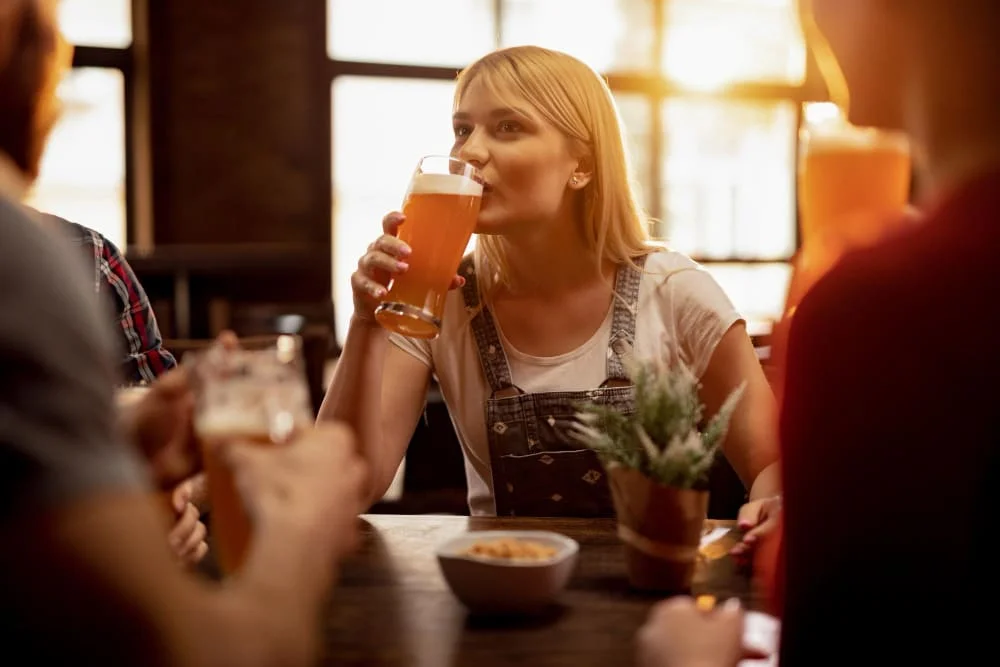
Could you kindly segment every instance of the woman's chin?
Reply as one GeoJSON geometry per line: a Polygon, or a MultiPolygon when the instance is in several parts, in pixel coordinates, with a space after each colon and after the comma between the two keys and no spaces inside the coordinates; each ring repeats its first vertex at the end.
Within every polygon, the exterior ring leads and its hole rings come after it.
{"type": "Polygon", "coordinates": [[[474,232],[480,235],[493,235],[502,234],[506,226],[505,221],[499,217],[490,214],[489,212],[485,213],[481,212],[477,220],[474,232]]]}

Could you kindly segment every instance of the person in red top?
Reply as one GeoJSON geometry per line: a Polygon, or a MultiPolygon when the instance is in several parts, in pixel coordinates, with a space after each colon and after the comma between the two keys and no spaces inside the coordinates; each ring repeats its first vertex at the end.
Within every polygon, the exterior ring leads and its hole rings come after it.
{"type": "MultiPolygon", "coordinates": [[[[922,224],[874,247],[847,255],[802,300],[790,329],[781,422],[783,486],[783,542],[784,576],[777,581],[783,619],[780,664],[971,664],[995,653],[991,631],[997,614],[989,611],[998,588],[993,556],[992,522],[1000,515],[1000,313],[991,301],[1000,289],[1000,65],[995,39],[1000,33],[1000,8],[994,0],[813,0],[814,15],[839,60],[851,90],[850,120],[855,124],[905,129],[919,148],[926,217],[922,224]]],[[[742,624],[731,608],[702,614],[684,597],[659,606],[638,636],[641,665],[733,665],[739,659],[742,624]]]]}

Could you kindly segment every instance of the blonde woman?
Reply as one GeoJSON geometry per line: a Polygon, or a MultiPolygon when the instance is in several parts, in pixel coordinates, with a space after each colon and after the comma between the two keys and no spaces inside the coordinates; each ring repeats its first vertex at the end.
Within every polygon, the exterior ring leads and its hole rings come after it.
{"type": "Polygon", "coordinates": [[[390,334],[377,324],[372,314],[391,277],[406,271],[409,250],[396,236],[404,216],[394,211],[383,219],[383,234],[371,244],[352,278],[355,308],[340,360],[319,419],[342,419],[354,426],[372,472],[370,501],[378,499],[391,481],[421,415],[430,378],[437,377],[465,456],[471,514],[479,515],[596,516],[612,512],[600,465],[591,452],[581,450],[566,433],[576,402],[584,398],[628,409],[631,401],[621,356],[631,350],[640,357],[667,355],[689,367],[702,381],[701,397],[711,415],[733,388],[746,380],[747,390],[725,444],[726,455],[756,500],[778,493],[774,401],[739,315],[712,277],[685,256],[650,245],[646,222],[632,189],[619,118],[609,89],[592,69],[566,54],[529,46],[500,50],[484,57],[459,74],[455,96],[453,155],[479,167],[486,181],[474,257],[464,262],[446,303],[441,336],[430,342],[390,334]]]}

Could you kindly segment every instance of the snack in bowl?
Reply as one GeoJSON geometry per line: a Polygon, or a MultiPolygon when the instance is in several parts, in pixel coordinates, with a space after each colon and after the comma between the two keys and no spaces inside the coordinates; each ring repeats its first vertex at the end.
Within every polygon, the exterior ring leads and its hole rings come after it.
{"type": "Polygon", "coordinates": [[[492,540],[474,543],[466,549],[466,554],[483,558],[521,560],[531,560],[538,561],[552,558],[558,551],[555,547],[549,546],[536,542],[511,538],[501,538],[492,540]]]}
{"type": "Polygon", "coordinates": [[[561,534],[547,531],[473,531],[451,538],[439,546],[436,553],[442,574],[455,596],[474,613],[499,614],[524,614],[540,612],[552,604],[565,587],[574,570],[579,549],[577,542],[561,534]]]}

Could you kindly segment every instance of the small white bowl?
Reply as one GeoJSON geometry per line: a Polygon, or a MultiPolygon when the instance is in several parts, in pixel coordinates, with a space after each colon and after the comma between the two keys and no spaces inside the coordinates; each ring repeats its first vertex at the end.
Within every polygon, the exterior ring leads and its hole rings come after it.
{"type": "Polygon", "coordinates": [[[566,585],[575,567],[580,546],[576,541],[558,533],[543,531],[472,531],[451,539],[440,545],[436,553],[441,570],[453,593],[473,612],[502,614],[511,613],[530,613],[540,611],[552,603],[566,585]],[[463,553],[475,543],[495,540],[509,538],[534,542],[557,549],[552,557],[540,560],[496,559],[470,555],[463,553]]]}

